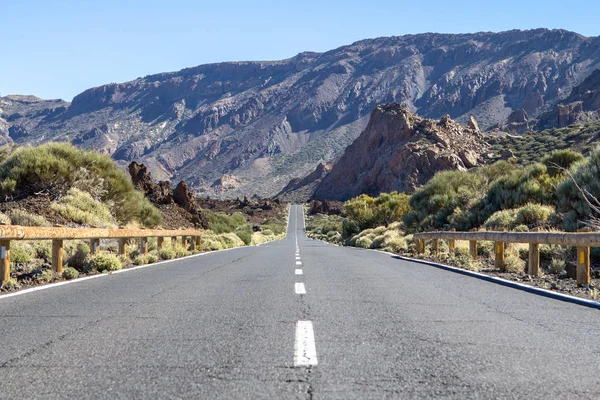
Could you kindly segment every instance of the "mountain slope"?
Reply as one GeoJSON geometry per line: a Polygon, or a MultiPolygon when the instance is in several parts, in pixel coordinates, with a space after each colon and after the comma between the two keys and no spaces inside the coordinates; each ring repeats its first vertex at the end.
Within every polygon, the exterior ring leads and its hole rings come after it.
{"type": "Polygon", "coordinates": [[[41,117],[39,111],[15,117],[13,99],[2,98],[3,112],[0,116],[0,129],[18,143],[36,143],[51,140],[68,140],[81,147],[98,149],[110,154],[124,166],[133,160],[145,163],[157,179],[186,180],[200,194],[234,197],[246,194],[275,195],[293,178],[306,176],[321,162],[331,161],[340,156],[366,126],[369,113],[380,103],[398,102],[426,117],[438,118],[446,114],[464,123],[473,114],[484,128],[505,121],[512,111],[522,108],[533,118],[552,108],[600,65],[600,41],[563,30],[540,30],[455,35],[423,34],[365,40],[324,53],[303,53],[286,60],[267,62],[235,62],[204,65],[176,72],[153,75],[120,84],[111,84],[87,90],[74,98],[72,104],[48,104],[48,113],[41,117]],[[10,136],[8,129],[18,133],[10,136]]]}

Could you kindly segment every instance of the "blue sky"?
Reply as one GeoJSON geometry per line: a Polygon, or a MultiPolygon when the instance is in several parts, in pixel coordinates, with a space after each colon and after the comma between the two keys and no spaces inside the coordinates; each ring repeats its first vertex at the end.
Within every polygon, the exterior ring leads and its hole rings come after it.
{"type": "Polygon", "coordinates": [[[0,0],[0,92],[3,96],[9,94],[33,94],[43,98],[61,98],[68,100],[87,88],[111,82],[122,82],[153,73],[172,71],[209,62],[241,60],[270,60],[290,57],[302,51],[324,51],[365,38],[426,32],[459,33],[545,27],[567,29],[589,36],[600,36],[600,1],[584,0],[573,3],[551,0],[491,1],[393,0],[345,1],[331,0],[261,1],[123,0],[0,0]]]}

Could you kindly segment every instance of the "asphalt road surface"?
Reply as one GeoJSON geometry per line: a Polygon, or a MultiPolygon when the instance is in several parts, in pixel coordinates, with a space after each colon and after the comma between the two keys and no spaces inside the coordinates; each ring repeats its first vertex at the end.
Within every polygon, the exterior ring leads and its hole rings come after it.
{"type": "Polygon", "coordinates": [[[424,265],[398,260],[387,254],[364,250],[337,247],[305,238],[300,206],[291,209],[287,238],[269,244],[214,253],[0,299],[0,398],[138,398],[252,399],[513,398],[600,398],[600,311],[542,297],[424,265]]]}

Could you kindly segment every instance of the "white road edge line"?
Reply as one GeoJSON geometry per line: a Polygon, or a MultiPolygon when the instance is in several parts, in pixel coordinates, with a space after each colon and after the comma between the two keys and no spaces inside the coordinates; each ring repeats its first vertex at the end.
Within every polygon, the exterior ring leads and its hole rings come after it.
{"type": "Polygon", "coordinates": [[[295,275],[303,275],[303,270],[301,269],[295,269],[295,275]]]}
{"type": "Polygon", "coordinates": [[[298,294],[306,294],[306,291],[304,283],[295,283],[295,293],[298,294]]]}
{"type": "Polygon", "coordinates": [[[319,365],[318,363],[316,348],[313,325],[311,321],[297,321],[294,351],[294,367],[306,367],[319,365]]]}

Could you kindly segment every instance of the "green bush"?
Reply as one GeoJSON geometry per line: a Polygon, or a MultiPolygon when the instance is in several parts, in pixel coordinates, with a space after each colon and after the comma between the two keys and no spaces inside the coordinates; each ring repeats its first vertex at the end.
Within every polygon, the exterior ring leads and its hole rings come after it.
{"type": "Polygon", "coordinates": [[[33,249],[30,245],[23,243],[13,242],[10,250],[10,254],[11,262],[17,264],[25,264],[29,262],[34,258],[35,254],[33,249]]]}
{"type": "MultiPolygon", "coordinates": [[[[577,221],[588,221],[592,216],[592,212],[589,206],[571,178],[567,176],[557,187],[558,207],[558,211],[565,214],[563,226],[566,230],[573,231],[577,229],[577,221]]],[[[600,167],[600,146],[591,151],[590,157],[573,165],[570,170],[573,178],[582,189],[588,192],[593,196],[600,199],[600,167]]]]}
{"type": "Polygon", "coordinates": [[[74,251],[72,255],[69,257],[67,262],[68,266],[72,267],[78,270],[78,271],[87,272],[88,261],[90,254],[90,250],[89,245],[84,242],[78,242],[74,251]]]}
{"type": "Polygon", "coordinates": [[[16,279],[12,278],[10,278],[7,280],[3,281],[1,287],[6,290],[16,290],[21,288],[21,286],[16,279]]]}
{"type": "Polygon", "coordinates": [[[517,209],[510,209],[498,211],[493,214],[486,220],[484,224],[485,228],[490,229],[510,229],[516,225],[515,223],[517,216],[517,209]]]}
{"type": "Polygon", "coordinates": [[[540,204],[529,203],[518,209],[515,221],[515,225],[526,225],[531,227],[536,226],[541,226],[547,224],[551,216],[554,215],[555,211],[554,207],[550,206],[544,206],[540,204]]]}
{"type": "Polygon", "coordinates": [[[283,221],[273,218],[268,218],[262,223],[260,225],[263,231],[270,230],[275,235],[280,235],[285,233],[286,231],[287,225],[283,221]]]}
{"type": "Polygon", "coordinates": [[[114,255],[108,254],[98,254],[90,257],[87,269],[91,271],[91,270],[95,270],[99,272],[107,272],[119,270],[122,268],[122,264],[118,257],[114,255]]]}
{"type": "MultiPolygon", "coordinates": [[[[477,200],[483,196],[487,187],[485,177],[474,172],[460,171],[443,171],[435,174],[433,178],[420,188],[410,197],[409,201],[412,211],[406,214],[404,221],[406,225],[412,228],[447,228],[450,224],[449,217],[458,210],[469,210],[477,200]]],[[[468,218],[468,214],[463,214],[467,217],[465,221],[453,220],[454,224],[463,228],[473,227],[468,218]]]]}
{"type": "Polygon", "coordinates": [[[158,251],[158,255],[161,260],[170,260],[175,258],[176,257],[176,253],[174,249],[170,248],[163,248],[158,251]]]}
{"type": "Polygon", "coordinates": [[[566,263],[564,260],[560,259],[553,258],[550,263],[548,267],[548,269],[552,274],[556,274],[556,275],[560,274],[564,271],[566,267],[566,263]]]}
{"type": "Polygon", "coordinates": [[[220,213],[216,213],[208,211],[206,212],[208,219],[209,225],[209,229],[216,233],[227,233],[234,232],[238,228],[244,226],[247,222],[246,218],[243,214],[239,213],[235,213],[231,215],[220,213]]]}
{"type": "Polygon", "coordinates": [[[52,243],[49,241],[33,241],[32,244],[35,253],[35,257],[41,259],[48,260],[51,258],[52,252],[52,243]]]}
{"type": "Polygon", "coordinates": [[[132,261],[134,265],[138,266],[140,265],[144,265],[148,264],[148,256],[146,255],[140,254],[136,256],[135,256],[132,261]]]}
{"type": "Polygon", "coordinates": [[[552,176],[560,175],[564,175],[563,170],[568,170],[573,165],[583,160],[584,158],[582,154],[577,152],[566,149],[561,150],[557,150],[546,156],[540,161],[547,167],[548,173],[552,176]]]}
{"type": "Polygon", "coordinates": [[[252,234],[253,232],[252,227],[250,224],[246,224],[242,226],[237,228],[236,227],[235,233],[244,243],[246,245],[250,245],[252,241],[252,234]]]}
{"type": "Polygon", "coordinates": [[[12,222],[13,225],[26,226],[31,226],[46,227],[51,225],[44,217],[32,214],[26,211],[18,209],[12,209],[7,212],[8,216],[12,222]]]}
{"type": "Polygon", "coordinates": [[[0,212],[0,223],[4,224],[9,225],[12,223],[10,219],[7,215],[0,212]]]}
{"type": "Polygon", "coordinates": [[[95,194],[99,196],[98,200],[105,204],[110,204],[111,212],[120,223],[124,224],[135,219],[140,220],[145,226],[157,226],[160,214],[142,194],[135,189],[128,175],[120,169],[110,156],[92,151],[86,151],[80,150],[67,143],[49,143],[34,147],[20,147],[4,159],[0,165],[0,182],[4,183],[0,188],[4,194],[10,194],[16,191],[30,187],[38,188],[75,187],[81,190],[88,188],[95,194]]]}
{"type": "MultiPolygon", "coordinates": [[[[393,192],[391,193],[382,193],[379,197],[375,198],[363,194],[346,202],[344,206],[345,213],[347,217],[356,223],[362,230],[378,226],[387,225],[393,222],[402,220],[410,210],[409,201],[409,196],[403,193],[393,192]]],[[[334,230],[339,231],[339,229],[334,230]]]]}
{"type": "Polygon", "coordinates": [[[159,261],[159,257],[157,254],[151,253],[147,255],[147,263],[150,264],[155,263],[159,261]]]}
{"type": "Polygon", "coordinates": [[[47,283],[53,281],[55,277],[55,273],[50,269],[43,269],[33,273],[33,280],[40,283],[47,283]]]}
{"type": "Polygon", "coordinates": [[[50,208],[56,211],[66,219],[73,222],[84,225],[94,225],[104,227],[111,227],[115,226],[115,221],[108,207],[102,203],[96,200],[88,193],[75,188],[68,189],[67,194],[57,201],[51,204],[50,208]]]}
{"type": "Polygon", "coordinates": [[[79,273],[75,268],[69,267],[65,267],[63,270],[62,277],[67,280],[76,279],[79,277],[79,273]]]}

